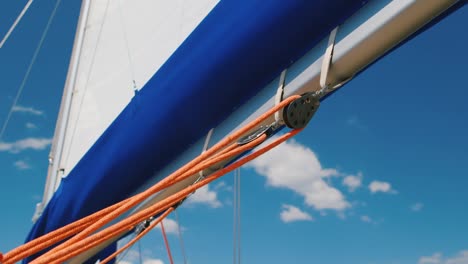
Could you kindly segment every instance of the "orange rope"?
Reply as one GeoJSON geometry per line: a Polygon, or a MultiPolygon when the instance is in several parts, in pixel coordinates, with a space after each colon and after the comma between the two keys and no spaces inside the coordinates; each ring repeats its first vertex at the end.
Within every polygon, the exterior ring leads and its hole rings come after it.
{"type": "Polygon", "coordinates": [[[150,196],[174,183],[174,180],[189,170],[189,168],[194,166],[207,158],[211,156],[237,139],[245,133],[258,125],[276,112],[301,96],[291,96],[269,110],[258,118],[239,130],[228,136],[217,144],[200,155],[187,164],[145,191],[131,198],[129,202],[125,204],[121,207],[100,219],[84,230],[83,231],[67,241],[43,255],[44,257],[58,251],[84,239],[91,234],[133,207],[142,202],[150,196]]]}
{"type": "Polygon", "coordinates": [[[19,260],[32,255],[53,245],[75,234],[76,235],[31,262],[32,264],[60,263],[80,254],[93,247],[124,232],[132,229],[139,223],[161,212],[170,208],[180,201],[184,199],[194,191],[203,186],[253,159],[298,133],[299,130],[290,131],[267,146],[249,155],[214,173],[210,176],[132,215],[127,218],[96,233],[95,232],[140,203],[152,195],[166,188],[214,165],[224,160],[233,158],[255,147],[264,141],[267,136],[263,135],[250,143],[240,146],[233,142],[241,136],[257,126],[269,117],[293,101],[300,97],[296,95],[288,98],[239,130],[228,136],[217,144],[170,175],[145,191],[66,226],[56,230],[15,249],[2,256],[0,252],[0,261],[6,264],[14,263],[19,260]]]}
{"type": "MultiPolygon", "coordinates": [[[[276,139],[276,140],[265,147],[243,158],[220,170],[212,174],[210,177],[206,178],[199,182],[186,188],[178,193],[172,195],[148,208],[148,209],[159,208],[167,209],[170,206],[166,204],[173,204],[181,200],[194,191],[217,179],[227,173],[239,167],[261,155],[300,132],[302,130],[294,130],[276,139]]],[[[91,242],[91,246],[87,246],[89,241],[83,241],[83,243],[78,243],[68,248],[68,255],[61,252],[54,256],[47,258],[40,257],[40,263],[39,258],[32,262],[32,264],[41,263],[46,264],[44,263],[58,264],[85,251],[106,240],[106,239],[101,240],[103,241],[91,242]]],[[[112,226],[101,232],[112,232],[112,226]]],[[[88,238],[91,241],[95,240],[96,234],[88,238]]],[[[266,135],[262,135],[262,140],[266,139],[266,135]]],[[[151,214],[145,216],[143,219],[149,218],[151,214]]],[[[111,233],[108,237],[112,237],[111,233]]],[[[129,220],[126,219],[122,221],[129,220]]]]}
{"type": "Polygon", "coordinates": [[[164,226],[163,221],[161,221],[161,230],[163,237],[163,238],[166,248],[168,255],[168,259],[169,257],[170,264],[174,264],[170,248],[169,243],[167,239],[167,238],[164,226]]]}
{"type": "Polygon", "coordinates": [[[101,260],[100,264],[105,264],[112,260],[113,259],[118,255],[130,247],[154,228],[157,224],[161,222],[161,225],[163,219],[175,209],[171,207],[164,213],[155,220],[145,229],[125,245],[124,246],[102,261],[101,260]]]}
{"type": "MultiPolygon", "coordinates": [[[[199,183],[203,182],[202,180],[197,184],[195,184],[149,207],[101,231],[88,237],[86,237],[76,242],[65,247],[63,245],[81,234],[81,233],[68,241],[31,262],[33,264],[39,264],[60,263],[85,251],[95,246],[94,241],[98,240],[98,244],[126,230],[130,226],[134,226],[139,223],[158,213],[163,210],[168,208],[175,204],[200,187],[199,183]]],[[[245,151],[252,148],[262,142],[267,137],[264,134],[263,136],[254,141],[249,143],[238,148],[245,151]]]]}
{"type": "Polygon", "coordinates": [[[14,263],[26,257],[30,256],[55,244],[70,236],[75,234],[81,231],[88,225],[93,222],[96,218],[108,213],[114,210],[127,201],[125,200],[118,203],[93,214],[68,225],[51,232],[27,243],[16,248],[4,255],[4,263],[7,264],[14,263]]]}

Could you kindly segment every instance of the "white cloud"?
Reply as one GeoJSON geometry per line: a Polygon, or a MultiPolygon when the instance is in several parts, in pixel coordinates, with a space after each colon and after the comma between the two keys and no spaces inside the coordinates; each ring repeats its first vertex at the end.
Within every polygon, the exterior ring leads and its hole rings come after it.
{"type": "Polygon", "coordinates": [[[19,160],[15,162],[14,165],[17,169],[22,170],[26,170],[30,168],[30,165],[25,161],[23,160],[19,160]]]}
{"type": "Polygon", "coordinates": [[[418,212],[422,210],[424,206],[424,204],[419,202],[417,203],[416,203],[410,206],[410,209],[415,212],[418,212]]]}
{"type": "Polygon", "coordinates": [[[357,188],[361,187],[362,183],[362,177],[363,177],[361,172],[360,172],[356,175],[349,175],[344,178],[342,182],[343,185],[347,187],[350,192],[354,192],[357,188]]]}
{"type": "Polygon", "coordinates": [[[372,181],[368,186],[371,193],[383,192],[384,193],[391,193],[393,194],[398,193],[394,190],[393,190],[390,183],[381,181],[372,181]]]}
{"type": "MultiPolygon", "coordinates": [[[[168,218],[167,218],[163,220],[163,222],[166,234],[177,234],[178,232],[178,225],[176,221],[172,219],[168,218]]],[[[161,229],[161,225],[159,223],[156,227],[157,229],[161,229]]]]}
{"type": "Polygon", "coordinates": [[[205,204],[213,208],[218,208],[222,206],[222,203],[218,200],[217,193],[209,188],[209,185],[205,185],[205,186],[199,189],[192,195],[188,197],[186,204],[205,204]]]}
{"type": "Polygon", "coordinates": [[[468,250],[462,250],[464,251],[460,251],[457,256],[450,258],[448,258],[445,262],[445,264],[468,264],[468,250]]]}
{"type": "Polygon", "coordinates": [[[298,221],[309,221],[313,220],[312,216],[309,214],[292,205],[284,204],[282,207],[283,209],[281,213],[280,212],[280,217],[283,222],[288,223],[298,221]]]}
{"type": "MultiPolygon", "coordinates": [[[[140,260],[140,255],[138,251],[134,250],[131,250],[127,252],[124,259],[123,260],[119,260],[118,264],[134,264],[141,263],[140,260]]],[[[143,264],[164,264],[164,262],[160,259],[153,258],[148,256],[147,257],[145,253],[142,254],[143,264]]]]}
{"type": "Polygon", "coordinates": [[[143,264],[164,264],[164,262],[162,260],[158,259],[145,259],[143,262],[143,264]]]}
{"type": "Polygon", "coordinates": [[[24,150],[29,149],[38,150],[42,150],[49,146],[51,144],[52,140],[47,138],[26,138],[13,142],[9,143],[5,142],[0,142],[0,152],[3,151],[7,151],[13,153],[18,153],[24,150]]]}
{"type": "Polygon", "coordinates": [[[217,190],[221,189],[226,186],[226,183],[223,181],[218,182],[215,186],[214,189],[217,190]]]}
{"type": "Polygon", "coordinates": [[[435,253],[431,256],[424,256],[419,258],[418,264],[438,264],[442,263],[441,260],[442,254],[440,253],[435,253]]]}
{"type": "Polygon", "coordinates": [[[30,122],[28,122],[25,124],[26,128],[30,129],[34,129],[38,127],[34,124],[30,122]]]}
{"type": "Polygon", "coordinates": [[[233,187],[227,184],[226,183],[225,181],[221,181],[219,182],[214,186],[214,190],[217,191],[223,191],[232,192],[233,188],[233,187]]]}
{"type": "Polygon", "coordinates": [[[419,258],[418,264],[468,264],[468,250],[462,250],[455,256],[447,258],[443,258],[442,254],[438,252],[433,254],[432,256],[423,256],[419,258]]]}
{"type": "MultiPolygon", "coordinates": [[[[160,259],[147,258],[143,260],[143,264],[164,264],[164,262],[160,259]]],[[[125,260],[121,260],[117,263],[122,264],[133,264],[140,263],[140,261],[139,260],[131,261],[125,260]]]]}
{"type": "Polygon", "coordinates": [[[26,107],[17,105],[12,108],[13,112],[17,112],[28,113],[34,115],[40,116],[44,114],[44,112],[40,110],[36,109],[32,107],[26,107]]]}
{"type": "Polygon", "coordinates": [[[266,177],[268,185],[273,187],[289,189],[303,196],[306,204],[320,210],[324,209],[343,210],[351,206],[346,200],[343,194],[337,189],[329,185],[324,179],[334,176],[339,176],[340,173],[336,170],[323,168],[314,152],[310,149],[292,140],[282,144],[247,164],[246,167],[252,167],[259,174],[266,177]]]}
{"type": "Polygon", "coordinates": [[[367,223],[372,223],[373,221],[370,217],[366,215],[362,215],[360,218],[361,221],[367,223]]]}
{"type": "MultiPolygon", "coordinates": [[[[138,251],[134,250],[130,250],[123,254],[125,254],[125,258],[118,262],[121,263],[121,261],[124,261],[124,263],[131,263],[139,261],[140,257],[140,253],[138,251]]],[[[126,244],[131,240],[129,238],[128,241],[124,242],[122,240],[118,242],[118,248],[120,248],[126,244]]]]}

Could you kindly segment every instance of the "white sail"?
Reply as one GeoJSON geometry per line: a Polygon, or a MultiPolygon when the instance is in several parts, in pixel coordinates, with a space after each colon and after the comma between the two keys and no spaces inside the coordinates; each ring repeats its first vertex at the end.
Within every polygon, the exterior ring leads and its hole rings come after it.
{"type": "MultiPolygon", "coordinates": [[[[117,0],[84,0],[79,25],[60,113],[51,154],[51,164],[43,202],[39,209],[47,203],[60,182],[60,178],[66,176],[131,99],[135,89],[140,89],[218,2],[214,0],[193,1],[117,0]]],[[[333,69],[327,79],[332,83],[339,82],[352,76],[396,45],[448,7],[457,1],[453,0],[401,0],[392,2],[382,7],[378,13],[369,12],[372,6],[365,8],[345,23],[339,33],[334,55],[331,59],[333,69]]],[[[305,91],[315,91],[319,89],[320,72],[323,59],[322,55],[327,39],[326,39],[300,61],[293,65],[289,70],[297,75],[287,76],[285,95],[299,94],[305,91]]],[[[219,139],[242,121],[246,122],[252,119],[265,109],[273,105],[278,79],[264,90],[272,88],[272,92],[252,103],[258,106],[258,110],[253,113],[240,109],[217,129],[214,136],[219,139]]],[[[153,203],[193,182],[199,175],[195,175],[189,181],[170,187],[167,191],[149,199],[144,206],[153,203]]],[[[104,244],[76,258],[77,263],[93,254],[105,245],[104,244]]],[[[173,170],[175,165],[171,163],[162,174],[173,170]]],[[[180,160],[189,159],[191,149],[180,160]]],[[[155,183],[157,175],[146,184],[155,183]]],[[[196,151],[201,148],[196,144],[196,151]]]]}
{"type": "Polygon", "coordinates": [[[200,0],[196,1],[182,0],[165,1],[161,0],[84,0],[82,6],[70,65],[61,106],[59,119],[57,123],[50,160],[50,165],[42,204],[38,205],[37,218],[42,209],[47,203],[60,183],[60,179],[66,176],[128,103],[134,95],[134,89],[140,89],[163,64],[219,1],[217,0],[200,0]]]}
{"type": "MultiPolygon", "coordinates": [[[[336,35],[336,42],[331,60],[331,68],[326,79],[330,84],[335,85],[353,76],[410,36],[426,24],[457,2],[457,0],[399,0],[390,2],[384,1],[375,1],[370,3],[341,25],[336,35]],[[402,25],[400,21],[406,22],[402,25]]],[[[278,88],[283,83],[279,76],[246,104],[239,108],[208,135],[206,140],[201,140],[179,156],[177,161],[169,164],[139,189],[136,193],[143,191],[163,177],[168,175],[190,161],[206,148],[207,142],[217,142],[227,135],[232,133],[264,113],[274,105],[278,88]]],[[[286,71],[284,90],[285,97],[292,95],[319,90],[322,66],[329,37],[326,37],[317,45],[286,71]]],[[[197,173],[187,179],[171,186],[148,199],[131,213],[131,215],[181,190],[199,179],[199,174],[197,173]]],[[[121,234],[76,257],[69,263],[81,263],[101,250],[116,240],[120,238],[121,234]]],[[[260,125],[272,124],[274,117],[271,118],[260,125]]]]}

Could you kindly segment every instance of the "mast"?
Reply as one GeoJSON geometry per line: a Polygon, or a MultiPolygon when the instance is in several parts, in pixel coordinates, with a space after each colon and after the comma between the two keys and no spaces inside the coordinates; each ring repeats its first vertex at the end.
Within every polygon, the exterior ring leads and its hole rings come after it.
{"type": "Polygon", "coordinates": [[[51,149],[49,156],[49,167],[42,202],[36,205],[36,210],[33,217],[33,221],[36,221],[51,198],[59,184],[62,173],[61,168],[59,168],[62,156],[67,126],[70,114],[73,92],[76,80],[77,73],[79,66],[79,60],[81,53],[84,40],[85,30],[88,18],[91,0],[83,0],[82,3],[76,33],[66,81],[65,84],[59,113],[51,149]]]}

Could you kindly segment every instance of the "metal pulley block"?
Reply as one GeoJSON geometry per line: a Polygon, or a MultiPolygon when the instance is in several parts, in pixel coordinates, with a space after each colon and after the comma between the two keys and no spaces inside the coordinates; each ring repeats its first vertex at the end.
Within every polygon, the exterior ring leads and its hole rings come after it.
{"type": "Polygon", "coordinates": [[[304,128],[308,123],[311,119],[319,107],[320,103],[319,99],[315,95],[315,93],[306,93],[299,98],[292,102],[287,106],[283,110],[283,119],[285,123],[289,128],[296,129],[304,128]]]}

